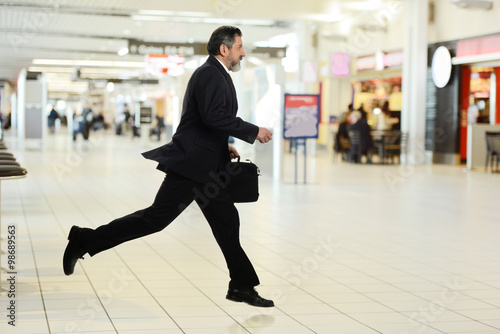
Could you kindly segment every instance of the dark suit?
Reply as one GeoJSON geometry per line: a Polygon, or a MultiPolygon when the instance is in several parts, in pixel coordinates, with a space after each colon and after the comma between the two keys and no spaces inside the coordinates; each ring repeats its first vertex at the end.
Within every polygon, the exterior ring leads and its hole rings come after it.
{"type": "Polygon", "coordinates": [[[196,201],[210,225],[214,235],[225,257],[231,278],[229,286],[233,288],[253,287],[260,283],[252,265],[239,243],[239,222],[238,211],[226,192],[214,180],[214,175],[230,161],[228,146],[228,135],[235,137],[253,144],[260,128],[235,116],[238,108],[235,89],[230,76],[215,57],[210,56],[206,62],[195,71],[189,81],[184,97],[181,121],[171,142],[156,149],[143,153],[144,157],[158,162],[158,168],[167,174],[151,206],[115,220],[94,230],[86,229],[82,232],[82,244],[91,256],[124,242],[160,231],[171,223],[187,206],[196,201]]]}
{"type": "Polygon", "coordinates": [[[159,162],[159,169],[170,169],[191,179],[203,182],[212,181],[208,173],[217,171],[229,161],[228,140],[229,135],[250,143],[254,142],[259,131],[258,127],[241,119],[236,116],[238,106],[236,92],[231,78],[216,58],[211,55],[205,64],[194,72],[189,82],[184,96],[183,109],[180,124],[171,142],[159,148],[143,153],[144,157],[159,162]]]}

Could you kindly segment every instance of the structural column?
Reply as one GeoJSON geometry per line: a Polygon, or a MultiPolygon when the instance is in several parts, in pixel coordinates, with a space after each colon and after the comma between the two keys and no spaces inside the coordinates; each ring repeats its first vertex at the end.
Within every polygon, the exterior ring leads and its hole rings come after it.
{"type": "Polygon", "coordinates": [[[36,148],[41,148],[43,139],[45,138],[47,130],[46,115],[45,110],[47,103],[47,92],[46,83],[42,74],[36,79],[27,80],[27,72],[24,68],[19,75],[17,88],[18,92],[17,116],[18,136],[20,146],[24,148],[28,145],[30,146],[35,145],[36,148]]]}
{"type": "Polygon", "coordinates": [[[402,100],[401,130],[408,134],[408,140],[407,155],[405,158],[405,163],[416,164],[423,164],[429,162],[425,150],[425,130],[426,108],[427,63],[428,43],[427,39],[428,15],[428,0],[404,0],[405,29],[404,60],[402,80],[403,102],[402,100]]]}

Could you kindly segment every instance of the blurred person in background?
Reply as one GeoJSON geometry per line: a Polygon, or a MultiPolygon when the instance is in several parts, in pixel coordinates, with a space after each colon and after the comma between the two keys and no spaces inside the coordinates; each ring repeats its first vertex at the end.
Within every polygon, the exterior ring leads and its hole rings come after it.
{"type": "Polygon", "coordinates": [[[389,107],[389,102],[385,101],[381,109],[380,108],[380,113],[378,114],[377,121],[375,128],[377,130],[384,131],[388,131],[392,130],[394,124],[398,123],[399,119],[395,117],[391,117],[391,113],[389,107]]]}
{"type": "Polygon", "coordinates": [[[359,163],[361,162],[361,156],[366,156],[367,158],[367,163],[371,163],[371,159],[370,152],[373,147],[373,143],[372,138],[370,133],[371,129],[366,120],[362,119],[361,113],[357,110],[350,113],[350,119],[351,125],[348,126],[347,131],[359,131],[360,137],[360,151],[361,155],[356,152],[354,152],[356,148],[352,146],[352,141],[351,144],[351,153],[355,153],[352,157],[352,162],[359,163]]]}
{"type": "Polygon", "coordinates": [[[56,121],[59,117],[59,115],[52,105],[51,111],[49,112],[48,119],[48,124],[50,134],[55,132],[55,125],[56,121]]]}

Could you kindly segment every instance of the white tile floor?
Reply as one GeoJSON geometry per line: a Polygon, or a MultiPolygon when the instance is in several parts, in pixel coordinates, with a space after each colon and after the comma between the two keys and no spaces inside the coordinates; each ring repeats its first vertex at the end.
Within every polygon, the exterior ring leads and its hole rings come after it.
{"type": "MultiPolygon", "coordinates": [[[[124,244],[78,263],[73,276],[63,275],[61,261],[68,231],[73,224],[96,227],[114,218],[149,205],[163,177],[152,162],[142,159],[139,153],[157,144],[145,141],[94,133],[91,142],[84,146],[80,139],[75,146],[63,135],[50,136],[45,150],[14,151],[19,161],[30,171],[27,179],[2,182],[2,267],[7,267],[6,240],[8,226],[16,226],[17,247],[16,278],[16,327],[9,326],[6,310],[11,300],[4,291],[0,298],[0,333],[185,333],[189,334],[254,333],[264,334],[341,333],[426,333],[500,333],[500,226],[498,206],[499,174],[465,170],[458,166],[407,166],[353,165],[333,162],[332,153],[322,153],[310,159],[307,184],[293,184],[293,157],[288,155],[285,180],[277,185],[265,176],[261,178],[261,199],[255,204],[240,204],[242,243],[258,272],[262,283],[257,289],[263,296],[274,299],[276,308],[261,309],[225,300],[227,272],[223,258],[199,209],[191,207],[169,227],[160,233],[124,244]]],[[[7,288],[7,274],[2,272],[2,286],[7,288]]]]}

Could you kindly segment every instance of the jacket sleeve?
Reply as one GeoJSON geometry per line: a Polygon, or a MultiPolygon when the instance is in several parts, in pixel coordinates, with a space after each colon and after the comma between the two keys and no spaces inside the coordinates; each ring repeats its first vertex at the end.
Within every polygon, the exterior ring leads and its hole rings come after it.
{"type": "Polygon", "coordinates": [[[226,80],[220,72],[215,68],[208,67],[200,71],[198,79],[196,83],[195,96],[203,123],[210,128],[225,132],[227,134],[245,141],[249,143],[253,143],[257,136],[259,129],[256,125],[245,121],[235,115],[237,114],[230,109],[237,101],[232,101],[230,87],[227,87],[226,80]]]}

